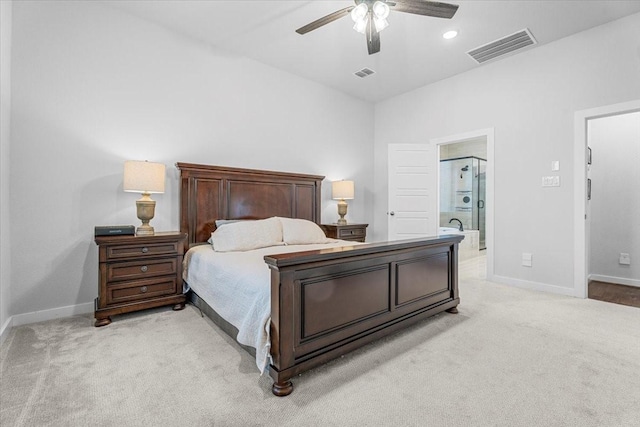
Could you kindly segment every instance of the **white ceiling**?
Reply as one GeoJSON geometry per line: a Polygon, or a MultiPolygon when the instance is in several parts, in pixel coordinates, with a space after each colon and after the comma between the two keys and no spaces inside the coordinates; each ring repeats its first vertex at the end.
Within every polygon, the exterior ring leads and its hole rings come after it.
{"type": "Polygon", "coordinates": [[[304,35],[296,34],[296,29],[323,16],[353,4],[353,0],[277,1],[260,0],[244,1],[194,0],[118,0],[107,4],[209,44],[228,54],[244,56],[302,77],[315,81],[364,100],[377,102],[480,66],[465,53],[469,50],[526,28],[530,30],[539,44],[524,49],[534,49],[541,45],[640,11],[640,1],[593,0],[501,1],[464,0],[448,2],[461,6],[451,20],[391,11],[388,28],[381,32],[381,53],[368,55],[364,36],[352,30],[353,21],[347,16],[304,35]],[[352,74],[365,67],[375,70],[376,74],[363,79],[352,74]],[[448,29],[458,29],[459,35],[454,40],[444,40],[441,35],[448,29]]]}

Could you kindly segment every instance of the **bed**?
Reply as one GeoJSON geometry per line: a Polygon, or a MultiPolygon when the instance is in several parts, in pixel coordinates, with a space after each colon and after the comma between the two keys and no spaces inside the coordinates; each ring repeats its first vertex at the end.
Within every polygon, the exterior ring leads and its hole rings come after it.
{"type": "MultiPolygon", "coordinates": [[[[273,380],[272,392],[277,396],[286,396],[293,391],[292,377],[423,319],[445,311],[456,313],[459,302],[457,269],[458,245],[464,236],[450,235],[423,239],[361,244],[346,242],[291,253],[287,247],[271,249],[262,257],[267,266],[270,306],[267,325],[268,371],[273,380]]],[[[202,246],[198,250],[206,252],[206,243],[216,229],[216,220],[262,220],[274,217],[300,219],[320,224],[322,176],[181,163],[176,163],[180,173],[180,227],[188,236],[189,247],[202,246]]],[[[196,291],[191,297],[222,329],[236,339],[239,330],[211,308],[196,291]]]]}

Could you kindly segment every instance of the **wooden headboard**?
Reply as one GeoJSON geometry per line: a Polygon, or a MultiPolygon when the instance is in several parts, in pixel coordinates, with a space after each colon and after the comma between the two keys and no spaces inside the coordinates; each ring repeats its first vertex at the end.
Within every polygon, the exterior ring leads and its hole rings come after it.
{"type": "Polygon", "coordinates": [[[180,202],[180,231],[188,234],[189,245],[207,241],[215,227],[215,219],[262,219],[275,216],[306,219],[320,224],[321,206],[321,184],[323,176],[235,168],[185,163],[176,163],[181,175],[180,202]]]}

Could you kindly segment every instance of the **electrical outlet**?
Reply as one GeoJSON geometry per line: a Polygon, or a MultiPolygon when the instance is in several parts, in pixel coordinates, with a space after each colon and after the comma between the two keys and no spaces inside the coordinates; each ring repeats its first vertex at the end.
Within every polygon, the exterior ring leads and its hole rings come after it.
{"type": "Polygon", "coordinates": [[[630,254],[628,253],[620,253],[619,260],[619,264],[624,265],[630,265],[630,254]]]}
{"type": "Polygon", "coordinates": [[[530,253],[523,253],[522,256],[522,266],[531,267],[532,267],[532,254],[530,253]]]}

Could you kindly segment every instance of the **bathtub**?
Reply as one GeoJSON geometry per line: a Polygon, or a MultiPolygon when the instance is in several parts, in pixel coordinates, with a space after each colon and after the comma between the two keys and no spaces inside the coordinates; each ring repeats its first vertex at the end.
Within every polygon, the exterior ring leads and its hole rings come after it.
{"type": "Polygon", "coordinates": [[[439,227],[438,234],[438,235],[451,234],[464,234],[464,232],[460,232],[458,228],[452,227],[439,227]]]}
{"type": "Polygon", "coordinates": [[[479,230],[465,230],[461,232],[458,228],[452,227],[439,227],[438,232],[438,236],[450,234],[462,235],[465,237],[459,245],[459,259],[462,260],[472,258],[480,255],[479,248],[479,230]]]}

